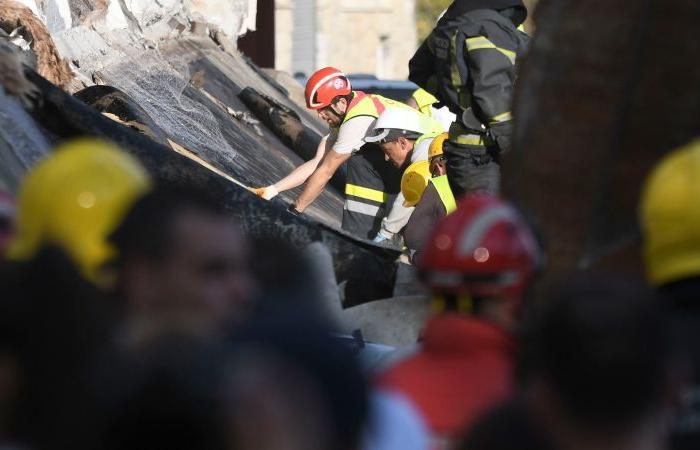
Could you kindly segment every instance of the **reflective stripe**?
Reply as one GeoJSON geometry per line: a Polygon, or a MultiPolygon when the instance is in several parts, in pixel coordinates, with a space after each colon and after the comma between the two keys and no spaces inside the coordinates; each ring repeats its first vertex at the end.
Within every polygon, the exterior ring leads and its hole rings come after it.
{"type": "Polygon", "coordinates": [[[456,42],[457,34],[459,33],[455,33],[452,37],[450,46],[451,50],[451,62],[450,66],[451,72],[451,79],[452,85],[459,93],[459,88],[462,87],[462,81],[461,76],[457,62],[457,56],[456,52],[457,48],[456,42]]]}
{"type": "Polygon", "coordinates": [[[344,209],[348,211],[365,215],[375,217],[379,216],[380,211],[380,207],[360,202],[354,200],[346,199],[344,209]]]}
{"type": "Polygon", "coordinates": [[[373,189],[351,184],[347,183],[345,189],[345,194],[364,199],[369,200],[380,203],[384,203],[388,201],[389,195],[381,191],[373,189]]]}
{"type": "Polygon", "coordinates": [[[484,146],[483,136],[478,135],[460,135],[455,138],[450,137],[449,141],[459,144],[463,145],[484,146]]]}
{"type": "Polygon", "coordinates": [[[498,51],[504,55],[510,60],[512,64],[515,64],[516,59],[517,55],[515,52],[499,47],[498,47],[485,37],[483,36],[478,36],[466,39],[466,44],[469,52],[482,49],[494,49],[498,51]]]}
{"type": "Polygon", "coordinates": [[[430,181],[435,187],[437,191],[441,201],[446,209],[446,213],[449,214],[453,212],[457,209],[456,201],[452,192],[446,175],[442,175],[442,176],[431,178],[430,181]]]}
{"type": "Polygon", "coordinates": [[[512,120],[512,114],[510,111],[495,116],[491,118],[491,123],[495,123],[507,121],[512,120]]]}

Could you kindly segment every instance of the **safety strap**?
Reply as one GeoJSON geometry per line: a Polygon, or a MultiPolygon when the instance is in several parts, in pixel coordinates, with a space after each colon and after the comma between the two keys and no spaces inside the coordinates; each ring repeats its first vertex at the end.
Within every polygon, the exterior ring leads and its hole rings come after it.
{"type": "Polygon", "coordinates": [[[456,202],[453,194],[449,185],[447,175],[443,175],[435,178],[431,178],[430,181],[435,187],[437,191],[441,201],[446,209],[447,214],[454,212],[457,208],[456,202]]]}

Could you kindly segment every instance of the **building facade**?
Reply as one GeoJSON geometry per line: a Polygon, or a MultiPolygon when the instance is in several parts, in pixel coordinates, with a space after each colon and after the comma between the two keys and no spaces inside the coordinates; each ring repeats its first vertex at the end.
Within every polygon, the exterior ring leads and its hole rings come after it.
{"type": "Polygon", "coordinates": [[[276,69],[293,73],[303,73],[308,75],[318,68],[326,66],[334,66],[349,73],[362,73],[371,74],[383,79],[405,79],[408,75],[408,62],[417,47],[415,19],[415,0],[275,0],[276,69]]]}

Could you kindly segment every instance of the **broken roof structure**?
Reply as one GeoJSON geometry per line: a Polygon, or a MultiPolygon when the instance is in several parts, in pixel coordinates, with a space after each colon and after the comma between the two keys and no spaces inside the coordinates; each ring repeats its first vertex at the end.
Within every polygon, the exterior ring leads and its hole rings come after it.
{"type": "Polygon", "coordinates": [[[286,204],[299,190],[288,191],[270,203],[257,197],[247,187],[267,185],[282,177],[313,154],[325,127],[290,98],[289,89],[276,82],[272,75],[262,71],[236,50],[234,41],[255,23],[255,0],[174,0],[155,2],[144,0],[0,0],[0,26],[5,32],[0,49],[14,64],[14,75],[25,64],[16,90],[6,74],[0,90],[0,183],[15,191],[23,174],[58,141],[84,134],[112,140],[138,157],[155,178],[160,182],[197,185],[214,192],[251,235],[280,237],[301,248],[313,242],[322,241],[331,252],[337,280],[343,284],[348,305],[392,296],[398,251],[379,247],[338,230],[343,204],[340,191],[330,186],[304,216],[298,217],[286,211],[286,204]]]}

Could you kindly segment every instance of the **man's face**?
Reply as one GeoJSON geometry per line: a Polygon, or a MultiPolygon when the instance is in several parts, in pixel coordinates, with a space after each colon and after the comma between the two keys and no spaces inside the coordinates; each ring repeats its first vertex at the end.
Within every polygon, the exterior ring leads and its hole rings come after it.
{"type": "Polygon", "coordinates": [[[409,153],[413,150],[414,142],[403,137],[399,137],[397,140],[388,142],[381,143],[380,145],[386,157],[392,164],[398,168],[402,167],[406,163],[409,153]]]}
{"type": "Polygon", "coordinates": [[[430,170],[432,177],[438,177],[446,174],[446,162],[444,156],[437,156],[432,158],[430,162],[430,170]]]}
{"type": "Polygon", "coordinates": [[[153,283],[157,283],[160,287],[154,300],[157,308],[175,319],[181,318],[190,320],[195,323],[215,325],[229,318],[235,318],[245,315],[249,308],[254,286],[248,263],[248,246],[241,233],[236,226],[224,218],[194,211],[182,213],[175,221],[172,233],[172,245],[169,256],[154,269],[153,283]]]}
{"type": "Polygon", "coordinates": [[[341,98],[332,104],[324,108],[318,109],[318,116],[327,123],[331,127],[336,127],[340,126],[342,122],[342,118],[347,111],[347,99],[341,98]]]}

